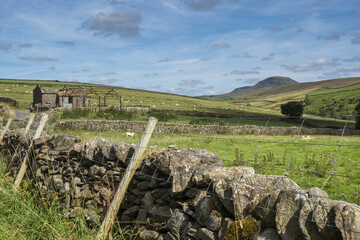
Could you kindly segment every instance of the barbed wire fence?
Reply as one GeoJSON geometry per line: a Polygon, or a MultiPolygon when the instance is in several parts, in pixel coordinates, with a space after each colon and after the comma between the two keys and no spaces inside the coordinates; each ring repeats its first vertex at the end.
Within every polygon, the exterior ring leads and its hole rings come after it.
{"type": "MultiPolygon", "coordinates": [[[[307,184],[299,183],[302,188],[308,188],[317,187],[321,190],[330,190],[330,197],[323,195],[316,195],[313,206],[311,218],[291,214],[272,209],[270,205],[273,197],[274,191],[272,191],[268,199],[266,206],[256,205],[255,208],[261,208],[267,211],[285,215],[312,222],[330,227],[337,227],[327,222],[320,222],[314,219],[314,214],[317,206],[316,201],[320,198],[325,198],[333,200],[341,200],[350,203],[360,204],[360,167],[359,163],[360,141],[360,136],[359,132],[353,133],[347,128],[351,118],[359,116],[337,116],[337,118],[346,119],[343,123],[343,128],[338,130],[338,134],[331,136],[319,136],[315,134],[308,135],[301,137],[307,119],[303,117],[297,127],[294,141],[289,141],[286,136],[281,134],[275,139],[266,132],[271,128],[269,124],[273,118],[240,118],[230,134],[219,134],[216,130],[220,122],[225,119],[216,119],[213,124],[209,124],[206,131],[202,134],[198,134],[194,131],[198,120],[195,120],[187,133],[178,133],[175,125],[171,131],[169,144],[174,145],[179,144],[183,148],[196,146],[202,149],[206,149],[217,153],[221,152],[218,148],[226,148],[222,158],[226,166],[232,166],[241,165],[254,167],[256,172],[262,172],[279,175],[283,177],[288,177],[296,182],[300,179],[291,173],[298,172],[300,176],[308,175],[317,179],[317,181],[308,181],[307,184]],[[265,145],[272,145],[272,148],[278,148],[284,145],[291,146],[290,155],[287,162],[271,164],[271,156],[266,158],[267,154],[263,152],[264,159],[263,163],[259,163],[258,158],[260,152],[260,148],[265,145]],[[257,135],[258,138],[249,139],[246,135],[239,134],[238,129],[241,125],[241,121],[247,122],[247,120],[262,120],[264,123],[257,135]],[[301,156],[301,151],[296,157],[297,161],[301,160],[300,164],[294,165],[296,152],[299,147],[304,147],[318,156],[327,155],[327,159],[316,160],[315,158],[309,159],[308,152],[301,156]],[[253,157],[248,159],[239,159],[239,145],[247,145],[252,144],[253,157]],[[330,179],[334,179],[335,182],[339,182],[340,193],[332,191],[331,186],[333,182],[328,187],[330,179]],[[234,150],[233,158],[229,158],[228,154],[230,149],[234,150]],[[216,148],[210,145],[211,141],[216,141],[216,148]],[[351,188],[345,187],[351,182],[351,188]],[[353,135],[348,140],[346,135],[353,135]],[[191,142],[191,138],[195,139],[196,143],[191,142]],[[178,138],[184,140],[176,141],[178,138]],[[318,137],[320,140],[315,141],[318,137]],[[271,139],[266,140],[267,137],[271,139]]],[[[239,187],[243,187],[267,189],[269,187],[256,184],[248,185],[247,181],[240,181],[233,193],[235,193],[239,187]]],[[[159,140],[168,134],[160,131],[155,133],[153,144],[163,145],[159,140]]],[[[279,186],[283,178],[279,178],[272,188],[275,190],[290,190],[288,189],[283,189],[279,186]]],[[[249,204],[233,197],[226,199],[234,202],[234,206],[237,204],[249,204]]],[[[206,188],[206,193],[210,195],[217,195],[211,190],[213,179],[206,188]]],[[[305,195],[303,191],[291,190],[300,196],[305,195]]],[[[157,179],[171,183],[170,176],[169,179],[157,179]]],[[[146,175],[150,178],[155,178],[154,175],[146,175]]],[[[203,191],[195,188],[189,188],[194,190],[203,191]]],[[[360,232],[353,233],[360,236],[360,232]]],[[[144,174],[142,170],[139,174],[144,174]]],[[[351,232],[351,229],[345,229],[351,232]]],[[[267,151],[271,154],[271,150],[267,151]]]]}
{"type": "MultiPolygon", "coordinates": [[[[314,219],[317,198],[325,198],[333,200],[340,200],[360,205],[360,163],[358,159],[360,147],[360,137],[358,132],[354,132],[349,128],[349,124],[354,116],[346,116],[347,120],[343,120],[343,128],[339,130],[331,130],[331,135],[318,135],[306,126],[306,118],[291,124],[292,134],[282,132],[274,126],[279,125],[278,121],[290,118],[262,117],[243,117],[234,120],[235,124],[230,127],[221,125],[228,120],[220,118],[209,120],[206,125],[201,125],[203,118],[195,119],[191,125],[184,131],[177,125],[159,121],[149,145],[166,148],[170,146],[174,149],[182,149],[191,147],[208,150],[217,153],[223,161],[225,166],[249,166],[254,168],[256,173],[270,174],[280,176],[272,188],[276,190],[287,190],[280,187],[283,177],[287,177],[298,183],[301,188],[317,187],[322,190],[330,191],[329,196],[319,195],[313,203],[313,209],[311,218],[304,218],[298,215],[290,215],[301,220],[316,222],[331,227],[336,227],[326,222],[320,222],[314,219]],[[258,126],[250,131],[242,131],[247,127],[245,124],[255,120],[258,126]],[[343,187],[348,185],[339,192],[337,187],[343,187]]],[[[172,176],[165,178],[157,174],[160,165],[150,174],[144,171],[144,166],[135,173],[151,179],[171,184],[172,176]]],[[[254,206],[270,212],[275,212],[280,214],[289,215],[289,213],[277,211],[269,206],[273,197],[272,191],[266,205],[260,205],[254,206]]],[[[243,186],[253,188],[267,189],[269,187],[256,184],[249,185],[244,181],[240,181],[234,192],[243,186]]],[[[126,142],[136,142],[137,138],[126,138],[126,129],[116,132],[126,142]]],[[[205,188],[206,194],[218,196],[212,189],[213,180],[205,188]]],[[[234,202],[234,206],[238,204],[246,205],[247,203],[233,197],[225,197],[225,199],[234,202]]],[[[129,122],[130,128],[139,137],[143,131],[135,127],[135,123],[129,122]]],[[[118,159],[115,166],[124,173],[129,170],[118,159]]],[[[93,160],[95,164],[105,164],[104,155],[101,161],[93,160]]],[[[300,195],[304,195],[303,191],[289,190],[300,195]]],[[[72,174],[72,178],[76,178],[78,169],[72,174]]],[[[205,190],[191,187],[186,188],[199,191],[205,190]]],[[[244,216],[234,216],[239,218],[244,216]]]]}

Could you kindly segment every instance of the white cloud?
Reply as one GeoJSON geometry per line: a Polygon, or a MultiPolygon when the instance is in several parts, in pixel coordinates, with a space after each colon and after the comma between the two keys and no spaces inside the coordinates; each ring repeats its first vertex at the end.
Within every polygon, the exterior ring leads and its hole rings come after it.
{"type": "Polygon", "coordinates": [[[338,63],[334,62],[328,62],[326,59],[322,58],[321,59],[317,59],[315,62],[308,63],[306,62],[298,64],[294,64],[282,65],[282,67],[290,71],[295,72],[303,72],[314,71],[318,71],[323,69],[323,67],[334,66],[340,65],[338,63]]]}
{"type": "Polygon", "coordinates": [[[81,26],[82,29],[86,29],[95,32],[95,35],[102,35],[106,36],[113,35],[117,35],[121,37],[135,37],[140,35],[140,29],[139,25],[141,21],[141,17],[138,13],[134,12],[124,11],[116,11],[118,12],[106,13],[97,13],[96,17],[90,18],[83,22],[81,26]]]}
{"type": "Polygon", "coordinates": [[[0,50],[1,50],[5,51],[11,49],[12,45],[13,44],[8,44],[0,43],[0,50]]]}
{"type": "Polygon", "coordinates": [[[222,1],[220,0],[183,0],[184,4],[189,8],[196,11],[206,11],[210,10],[216,6],[222,1]]]}
{"type": "Polygon", "coordinates": [[[359,33],[355,36],[354,37],[351,41],[352,44],[360,44],[360,33],[359,33]]]}
{"type": "Polygon", "coordinates": [[[230,72],[230,74],[235,75],[244,75],[255,74],[259,74],[261,73],[257,70],[259,69],[254,69],[250,70],[245,70],[247,71],[239,70],[234,70],[230,72]]]}
{"type": "Polygon", "coordinates": [[[351,73],[360,73],[360,67],[355,67],[353,68],[341,68],[334,71],[328,72],[323,74],[324,76],[324,78],[336,78],[347,77],[351,75],[351,73]]]}
{"type": "Polygon", "coordinates": [[[182,86],[190,87],[194,87],[200,84],[205,84],[205,82],[201,80],[195,80],[192,79],[188,80],[183,80],[179,82],[179,85],[182,86]]]}
{"type": "Polygon", "coordinates": [[[57,61],[59,60],[55,57],[39,56],[23,56],[21,57],[17,57],[21,60],[36,62],[45,62],[49,61],[52,62],[57,61]]]}
{"type": "Polygon", "coordinates": [[[222,42],[218,43],[216,43],[212,44],[212,48],[219,49],[228,48],[231,46],[229,44],[222,42]]]}
{"type": "Polygon", "coordinates": [[[336,41],[340,40],[342,36],[346,35],[346,33],[342,32],[336,32],[334,33],[333,33],[329,35],[325,35],[325,36],[321,35],[317,38],[320,40],[327,40],[336,41]]]}

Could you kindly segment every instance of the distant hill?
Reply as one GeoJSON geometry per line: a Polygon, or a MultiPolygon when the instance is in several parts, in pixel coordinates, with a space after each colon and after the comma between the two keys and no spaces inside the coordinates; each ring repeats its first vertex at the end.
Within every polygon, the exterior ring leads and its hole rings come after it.
{"type": "Polygon", "coordinates": [[[219,101],[236,101],[240,99],[247,98],[254,98],[259,99],[272,98],[271,101],[280,102],[279,99],[284,97],[289,100],[301,100],[305,99],[306,94],[311,92],[320,88],[337,88],[344,87],[360,83],[360,77],[346,78],[317,81],[300,83],[295,81],[290,78],[282,77],[271,77],[261,81],[253,86],[249,86],[236,89],[229,93],[218,95],[207,96],[203,96],[203,98],[219,101]]]}
{"type": "Polygon", "coordinates": [[[356,114],[354,110],[356,105],[360,102],[360,84],[356,84],[348,86],[337,88],[321,88],[314,91],[308,94],[304,100],[306,104],[304,112],[310,114],[322,116],[340,116],[356,114]]]}
{"type": "Polygon", "coordinates": [[[274,76],[267,78],[259,82],[253,86],[248,86],[237,88],[228,94],[230,95],[235,94],[239,94],[248,91],[265,88],[269,87],[273,87],[286,85],[298,83],[298,82],[290,78],[286,77],[277,76],[274,76]]]}

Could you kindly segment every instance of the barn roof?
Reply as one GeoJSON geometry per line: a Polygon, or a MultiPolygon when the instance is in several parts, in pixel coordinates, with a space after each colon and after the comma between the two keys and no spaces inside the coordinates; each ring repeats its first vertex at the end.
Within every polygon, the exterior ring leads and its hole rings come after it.
{"type": "Polygon", "coordinates": [[[42,88],[40,84],[37,84],[36,88],[34,90],[37,88],[41,91],[42,94],[57,94],[57,92],[53,90],[46,90],[42,88]]]}
{"type": "Polygon", "coordinates": [[[80,86],[76,88],[70,88],[66,86],[64,86],[64,88],[58,91],[59,96],[88,96],[89,94],[89,93],[84,87],[80,86]]]}

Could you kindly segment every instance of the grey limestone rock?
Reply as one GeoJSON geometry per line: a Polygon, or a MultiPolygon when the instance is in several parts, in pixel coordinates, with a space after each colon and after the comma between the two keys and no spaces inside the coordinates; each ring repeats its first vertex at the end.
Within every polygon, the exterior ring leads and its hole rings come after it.
{"type": "Polygon", "coordinates": [[[148,214],[155,220],[161,222],[167,222],[172,216],[172,214],[169,206],[163,206],[155,205],[149,210],[148,214]]]}
{"type": "Polygon", "coordinates": [[[281,240],[280,236],[278,234],[276,229],[272,228],[266,228],[265,230],[260,233],[256,240],[281,240]]]}
{"type": "Polygon", "coordinates": [[[207,196],[207,197],[202,198],[200,202],[198,204],[195,209],[195,217],[198,223],[204,226],[206,221],[213,210],[215,206],[211,197],[207,196]]]}
{"type": "Polygon", "coordinates": [[[222,223],[222,218],[221,213],[215,210],[213,210],[206,221],[206,223],[205,224],[208,229],[212,231],[219,231],[222,223]]]}
{"type": "Polygon", "coordinates": [[[145,230],[140,232],[139,237],[140,240],[157,240],[159,236],[159,233],[155,231],[145,229],[145,230]]]}
{"type": "Polygon", "coordinates": [[[198,231],[198,238],[201,240],[216,240],[218,239],[217,235],[213,232],[206,228],[200,228],[198,231]]]}

